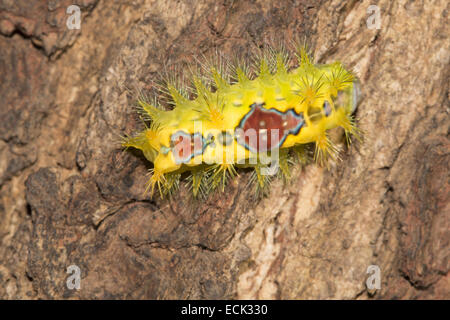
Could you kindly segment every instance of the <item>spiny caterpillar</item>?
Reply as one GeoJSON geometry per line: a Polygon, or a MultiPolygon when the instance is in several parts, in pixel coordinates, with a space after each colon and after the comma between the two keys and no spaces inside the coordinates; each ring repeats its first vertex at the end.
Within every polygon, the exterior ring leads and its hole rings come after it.
{"type": "Polygon", "coordinates": [[[177,188],[182,173],[187,172],[194,197],[219,187],[223,192],[227,180],[237,174],[236,168],[253,168],[258,187],[262,189],[266,186],[275,163],[275,173],[278,168],[284,177],[289,178],[289,151],[292,150],[301,156],[304,152],[306,144],[315,143],[315,160],[322,164],[329,158],[335,159],[338,151],[327,135],[328,130],[337,127],[343,127],[349,144],[351,135],[358,137],[358,131],[351,116],[356,107],[359,93],[359,87],[355,77],[338,62],[316,66],[307,55],[305,47],[300,47],[295,54],[299,67],[289,68],[290,56],[284,49],[278,50],[271,49],[255,57],[253,65],[214,63],[203,65],[205,72],[192,72],[193,88],[177,87],[176,81],[166,80],[164,90],[170,98],[173,108],[166,108],[157,103],[152,104],[142,99],[138,101],[146,128],[135,136],[124,138],[122,145],[142,150],[145,157],[154,164],[146,191],[150,188],[152,195],[156,186],[161,196],[169,194],[177,188]]]}

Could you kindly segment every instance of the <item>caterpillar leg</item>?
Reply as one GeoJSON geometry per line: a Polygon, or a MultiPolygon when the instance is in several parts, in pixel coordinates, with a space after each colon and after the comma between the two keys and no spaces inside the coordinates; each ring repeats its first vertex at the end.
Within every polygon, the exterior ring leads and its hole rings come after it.
{"type": "Polygon", "coordinates": [[[279,152],[279,165],[281,174],[285,182],[291,179],[291,176],[289,164],[289,150],[287,149],[280,149],[279,152]]]}
{"type": "Polygon", "coordinates": [[[165,193],[164,190],[164,186],[166,181],[164,175],[161,171],[153,169],[149,171],[151,176],[147,184],[146,188],[144,192],[144,196],[146,193],[150,191],[150,197],[154,197],[153,196],[155,190],[155,187],[157,187],[162,198],[165,193]]]}
{"type": "Polygon", "coordinates": [[[205,170],[204,168],[192,168],[191,173],[192,174],[188,177],[188,181],[192,190],[194,198],[198,197],[199,192],[202,197],[204,197],[207,195],[209,191],[208,186],[208,174],[205,170]]]}
{"type": "Polygon", "coordinates": [[[211,168],[212,172],[210,182],[211,189],[215,189],[221,186],[221,191],[223,192],[225,188],[225,186],[229,178],[232,178],[238,175],[235,167],[234,164],[224,163],[215,165],[211,168]]]}
{"type": "Polygon", "coordinates": [[[307,145],[303,144],[297,144],[299,145],[295,145],[293,149],[296,156],[298,162],[303,166],[307,165],[310,162],[311,158],[311,157],[309,153],[307,145]]]}
{"type": "Polygon", "coordinates": [[[144,195],[150,191],[150,197],[153,197],[156,187],[162,199],[166,195],[170,195],[179,187],[180,173],[169,173],[165,174],[159,171],[154,170],[150,170],[150,174],[151,176],[148,182],[147,181],[147,186],[144,192],[144,195]]]}
{"type": "Polygon", "coordinates": [[[153,196],[156,187],[157,187],[162,199],[164,195],[170,194],[173,190],[177,188],[179,184],[180,174],[179,170],[181,167],[181,165],[175,165],[167,161],[167,157],[163,154],[159,154],[154,161],[154,169],[150,170],[151,176],[149,180],[144,195],[150,190],[150,195],[153,196]]]}
{"type": "Polygon", "coordinates": [[[258,187],[264,188],[266,184],[267,180],[266,182],[265,175],[264,177],[261,173],[261,165],[257,165],[256,167],[255,165],[255,171],[254,171],[256,175],[258,185],[260,186],[258,187]]]}
{"type": "Polygon", "coordinates": [[[328,160],[330,157],[333,161],[339,159],[339,151],[337,147],[328,137],[325,132],[320,136],[319,136],[315,143],[315,147],[314,160],[319,164],[323,166],[325,164],[329,165],[328,164],[328,160]]]}
{"type": "Polygon", "coordinates": [[[249,181],[248,186],[254,185],[255,190],[254,190],[257,197],[267,194],[269,190],[269,186],[271,181],[272,176],[263,174],[262,169],[266,167],[260,163],[259,163],[254,166],[254,170],[251,176],[249,181]]]}
{"type": "Polygon", "coordinates": [[[163,187],[163,191],[164,195],[169,195],[171,196],[173,192],[177,190],[179,186],[179,182],[180,180],[181,174],[177,173],[169,173],[164,176],[165,177],[163,187]]]}
{"type": "Polygon", "coordinates": [[[357,140],[361,142],[363,137],[363,135],[362,130],[357,127],[355,123],[354,119],[352,115],[346,115],[342,121],[341,125],[343,128],[345,132],[346,140],[348,147],[351,143],[351,137],[354,136],[357,140]]]}

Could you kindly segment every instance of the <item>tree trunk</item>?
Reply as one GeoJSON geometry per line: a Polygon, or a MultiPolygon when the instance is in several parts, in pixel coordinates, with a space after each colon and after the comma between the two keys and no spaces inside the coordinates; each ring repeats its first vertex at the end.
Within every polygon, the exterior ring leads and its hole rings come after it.
{"type": "Polygon", "coordinates": [[[0,299],[107,298],[166,299],[380,299],[449,298],[450,209],[449,72],[450,45],[448,23],[449,1],[348,1],[344,0],[166,1],[125,1],[79,0],[81,30],[69,29],[66,22],[74,13],[66,13],[73,0],[0,2],[0,189],[0,299]],[[216,194],[203,201],[193,201],[184,183],[171,200],[143,197],[149,164],[138,152],[122,152],[119,136],[132,132],[140,123],[133,107],[135,89],[151,89],[155,77],[167,67],[192,62],[194,56],[212,54],[217,48],[226,55],[250,50],[280,36],[288,40],[307,39],[317,63],[339,61],[354,70],[361,82],[363,96],[355,117],[364,134],[364,141],[340,152],[342,159],[328,169],[312,164],[295,170],[290,184],[275,180],[267,197],[257,201],[247,186],[248,174],[243,173],[221,194],[216,194]],[[81,278],[78,291],[74,280],[78,271],[81,278]]]}

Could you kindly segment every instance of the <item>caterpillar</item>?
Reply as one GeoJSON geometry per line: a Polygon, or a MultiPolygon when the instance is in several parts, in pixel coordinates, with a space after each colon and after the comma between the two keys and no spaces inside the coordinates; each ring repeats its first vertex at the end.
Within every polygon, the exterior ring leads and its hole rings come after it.
{"type": "Polygon", "coordinates": [[[194,197],[205,195],[211,190],[218,189],[224,191],[227,181],[237,175],[237,168],[250,168],[254,170],[256,185],[264,190],[272,173],[279,171],[284,177],[289,178],[289,157],[293,152],[302,157],[308,144],[315,143],[314,159],[322,165],[330,158],[335,160],[339,151],[326,133],[331,129],[342,126],[349,144],[352,136],[360,137],[352,115],[357,105],[360,93],[359,82],[340,62],[320,65],[313,63],[305,47],[298,47],[293,56],[284,50],[269,49],[255,57],[252,66],[237,62],[233,64],[220,62],[203,64],[203,72],[197,70],[191,73],[192,88],[179,86],[175,80],[166,80],[162,90],[170,98],[171,108],[164,107],[156,101],[151,103],[145,99],[138,99],[139,110],[145,125],[144,130],[123,138],[122,147],[139,149],[154,166],[146,190],[153,194],[156,188],[162,197],[176,190],[182,174],[187,173],[194,197]],[[292,56],[297,62],[297,67],[290,67],[292,56]]]}

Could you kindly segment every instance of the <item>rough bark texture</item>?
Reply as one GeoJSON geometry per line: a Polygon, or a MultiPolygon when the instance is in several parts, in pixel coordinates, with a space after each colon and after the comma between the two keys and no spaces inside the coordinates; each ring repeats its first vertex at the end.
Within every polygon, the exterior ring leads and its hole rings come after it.
{"type": "Polygon", "coordinates": [[[0,9],[0,298],[12,299],[95,298],[178,299],[249,298],[287,299],[450,298],[449,262],[450,246],[450,213],[449,68],[450,46],[448,23],[449,1],[343,1],[265,1],[191,1],[21,0],[15,1],[1,0],[0,9]],[[138,153],[122,152],[117,138],[139,126],[128,88],[146,88],[164,66],[192,61],[193,55],[210,54],[217,48],[226,54],[240,51],[281,35],[286,39],[305,38],[311,45],[317,62],[341,61],[360,77],[364,96],[357,112],[358,123],[365,133],[365,142],[342,152],[343,159],[327,170],[312,164],[295,171],[293,180],[287,187],[275,180],[269,197],[257,202],[245,187],[247,176],[243,174],[226,188],[226,195],[215,195],[203,203],[192,201],[184,187],[173,200],[150,200],[142,195],[149,165],[138,153]],[[66,29],[66,7],[75,2],[82,10],[81,30],[66,29]],[[381,290],[366,289],[367,266],[378,265],[381,271],[381,290]],[[74,264],[81,268],[81,290],[69,290],[66,285],[68,266],[74,264]],[[381,12],[381,29],[367,29],[368,5],[377,4],[381,12]]]}

